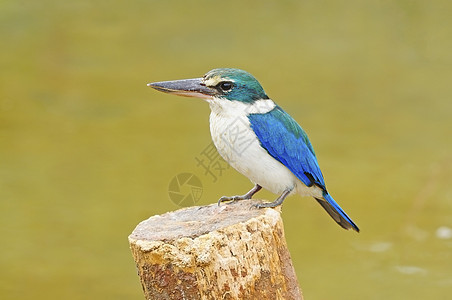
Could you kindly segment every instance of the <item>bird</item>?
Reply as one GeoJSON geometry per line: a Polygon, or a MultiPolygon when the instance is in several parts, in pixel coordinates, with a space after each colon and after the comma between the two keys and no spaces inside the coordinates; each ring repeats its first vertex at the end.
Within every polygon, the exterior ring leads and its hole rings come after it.
{"type": "Polygon", "coordinates": [[[229,196],[223,196],[218,201],[219,206],[222,202],[250,199],[263,188],[279,196],[272,202],[266,202],[254,205],[258,208],[273,208],[281,205],[287,196],[296,194],[313,197],[319,203],[338,225],[347,230],[351,229],[359,233],[358,227],[331,196],[328,191],[312,145],[306,133],[299,124],[267,95],[258,80],[249,73],[241,69],[229,68],[217,68],[208,72],[202,77],[198,78],[167,81],[149,83],[148,86],[158,91],[181,96],[199,98],[205,100],[210,105],[210,131],[213,142],[222,158],[232,166],[237,171],[250,179],[254,186],[250,191],[243,195],[229,196]]]}

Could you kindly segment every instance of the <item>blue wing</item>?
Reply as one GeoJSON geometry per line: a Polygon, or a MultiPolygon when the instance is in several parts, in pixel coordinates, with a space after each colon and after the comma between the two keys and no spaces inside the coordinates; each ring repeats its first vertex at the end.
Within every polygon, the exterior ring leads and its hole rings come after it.
{"type": "Polygon", "coordinates": [[[271,111],[264,114],[250,114],[248,117],[252,128],[259,140],[261,145],[270,155],[283,164],[298,178],[307,186],[311,186],[315,184],[325,190],[325,185],[322,173],[318,165],[314,150],[306,134],[294,119],[278,106],[271,111]]]}
{"type": "Polygon", "coordinates": [[[323,198],[315,198],[334,220],[342,227],[346,229],[352,229],[359,232],[359,228],[355,224],[327,192],[322,174],[318,165],[314,150],[306,134],[294,119],[277,105],[272,111],[264,114],[250,114],[248,117],[252,128],[259,140],[262,147],[274,158],[284,165],[298,178],[307,186],[318,185],[323,191],[323,198]]]}

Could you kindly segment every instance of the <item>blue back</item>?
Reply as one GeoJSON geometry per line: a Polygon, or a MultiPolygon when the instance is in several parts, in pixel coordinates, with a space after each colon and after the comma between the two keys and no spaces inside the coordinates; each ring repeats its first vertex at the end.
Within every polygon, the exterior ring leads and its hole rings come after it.
{"type": "Polygon", "coordinates": [[[276,106],[272,111],[264,114],[250,114],[248,117],[252,128],[259,140],[262,147],[274,158],[283,164],[307,186],[317,185],[326,191],[323,176],[317,162],[314,150],[306,134],[297,122],[280,107],[276,106]]]}

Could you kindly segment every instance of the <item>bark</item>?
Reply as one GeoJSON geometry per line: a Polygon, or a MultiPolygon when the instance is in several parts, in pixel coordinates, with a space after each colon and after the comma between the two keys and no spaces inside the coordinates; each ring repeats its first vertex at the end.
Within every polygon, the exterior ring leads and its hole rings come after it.
{"type": "Polygon", "coordinates": [[[128,238],[146,299],[302,299],[301,293],[285,239],[283,225],[279,208],[275,209],[268,208],[258,209],[252,205],[261,202],[257,200],[243,200],[234,203],[186,208],[152,217],[140,223],[128,238]]]}

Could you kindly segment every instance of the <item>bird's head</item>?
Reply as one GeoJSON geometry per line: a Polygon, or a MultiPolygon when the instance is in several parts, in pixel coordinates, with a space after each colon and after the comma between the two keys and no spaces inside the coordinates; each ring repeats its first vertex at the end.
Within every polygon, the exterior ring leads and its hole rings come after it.
{"type": "Polygon", "coordinates": [[[268,97],[259,83],[252,75],[245,71],[239,69],[227,68],[214,69],[205,74],[202,78],[198,78],[181,80],[158,82],[147,84],[151,87],[159,91],[189,97],[194,97],[209,100],[217,98],[233,101],[239,101],[245,103],[250,103],[262,99],[268,99],[268,97]]]}

